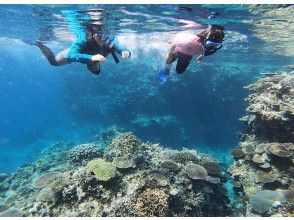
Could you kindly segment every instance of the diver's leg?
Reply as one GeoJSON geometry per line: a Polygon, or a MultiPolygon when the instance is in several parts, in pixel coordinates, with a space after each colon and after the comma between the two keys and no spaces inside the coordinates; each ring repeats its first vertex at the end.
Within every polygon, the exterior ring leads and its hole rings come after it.
{"type": "Polygon", "coordinates": [[[168,61],[167,64],[172,64],[177,58],[178,60],[178,54],[179,53],[175,52],[171,55],[171,59],[169,63],[168,61]]]}
{"type": "Polygon", "coordinates": [[[35,44],[36,46],[40,48],[40,49],[47,59],[51,65],[56,66],[58,66],[59,65],[56,60],[54,55],[50,48],[44,45],[42,42],[38,41],[35,44]]]}
{"type": "Polygon", "coordinates": [[[100,63],[98,62],[94,63],[87,64],[88,71],[89,69],[93,74],[98,75],[100,72],[100,63]]]}
{"type": "Polygon", "coordinates": [[[71,63],[67,58],[67,55],[70,49],[68,49],[70,48],[66,49],[60,52],[55,56],[55,60],[57,65],[58,66],[71,63]]]}
{"type": "Polygon", "coordinates": [[[190,55],[188,55],[180,53],[178,55],[178,61],[176,67],[176,71],[178,74],[182,74],[185,71],[189,64],[192,58],[192,56],[190,55]]]}

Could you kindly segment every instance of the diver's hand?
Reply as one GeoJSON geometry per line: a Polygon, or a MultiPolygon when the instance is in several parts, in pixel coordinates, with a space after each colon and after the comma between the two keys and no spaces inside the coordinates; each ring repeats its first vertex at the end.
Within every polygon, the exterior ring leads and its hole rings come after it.
{"type": "Polygon", "coordinates": [[[95,54],[97,55],[93,55],[91,59],[93,62],[105,62],[106,60],[107,59],[103,56],[99,54],[95,54]]]}
{"type": "Polygon", "coordinates": [[[125,58],[126,59],[130,57],[130,52],[128,51],[122,51],[122,55],[121,53],[122,58],[125,58]]]}

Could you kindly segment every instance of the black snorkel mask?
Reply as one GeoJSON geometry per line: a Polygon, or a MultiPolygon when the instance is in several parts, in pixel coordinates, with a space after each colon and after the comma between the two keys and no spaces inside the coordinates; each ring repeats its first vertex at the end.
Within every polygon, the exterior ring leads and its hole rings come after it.
{"type": "Polygon", "coordinates": [[[96,38],[100,39],[98,40],[104,43],[111,48],[113,47],[114,36],[112,35],[108,35],[99,33],[95,33],[94,35],[93,33],[93,36],[96,40],[96,38]]]}

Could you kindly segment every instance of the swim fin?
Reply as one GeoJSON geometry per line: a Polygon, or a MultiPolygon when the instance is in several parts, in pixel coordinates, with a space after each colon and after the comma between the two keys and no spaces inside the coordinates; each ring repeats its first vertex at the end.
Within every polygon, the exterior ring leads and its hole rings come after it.
{"type": "Polygon", "coordinates": [[[159,79],[161,83],[163,83],[167,81],[169,76],[170,70],[169,68],[165,67],[164,67],[160,69],[158,73],[159,79]]]}

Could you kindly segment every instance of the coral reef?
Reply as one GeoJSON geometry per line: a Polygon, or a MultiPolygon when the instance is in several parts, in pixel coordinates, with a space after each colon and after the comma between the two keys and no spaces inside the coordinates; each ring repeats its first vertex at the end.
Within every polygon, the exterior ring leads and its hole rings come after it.
{"type": "Polygon", "coordinates": [[[116,157],[115,159],[114,157],[113,164],[114,166],[119,169],[124,169],[135,168],[135,163],[134,165],[133,160],[125,157],[116,157]]]}
{"type": "Polygon", "coordinates": [[[33,182],[33,186],[37,188],[44,188],[42,187],[46,186],[61,176],[60,173],[61,172],[47,172],[49,173],[45,173],[40,176],[37,177],[33,182]]]}
{"type": "MultiPolygon", "coordinates": [[[[118,133],[107,146],[103,155],[98,154],[99,158],[95,158],[89,153],[82,154],[79,150],[84,148],[88,149],[89,145],[77,145],[62,143],[57,144],[53,150],[50,146],[36,161],[21,168],[11,175],[6,177],[0,184],[4,187],[4,191],[0,193],[0,216],[66,216],[70,217],[77,216],[85,217],[94,216],[194,216],[226,216],[230,214],[231,210],[226,190],[224,186],[225,182],[218,177],[212,176],[200,164],[206,162],[217,161],[193,150],[184,149],[180,150],[174,150],[155,144],[142,142],[133,133],[118,133]],[[72,152],[81,156],[82,160],[89,162],[72,164],[72,152]],[[41,160],[43,165],[39,169],[41,160]],[[50,162],[50,166],[46,165],[50,162]]],[[[216,170],[215,164],[205,164],[216,170]]],[[[289,199],[292,194],[288,193],[289,199]]]]}
{"type": "Polygon", "coordinates": [[[205,180],[207,179],[207,171],[203,166],[192,163],[188,163],[185,168],[185,171],[189,178],[193,179],[194,180],[202,179],[205,180]]]}
{"type": "Polygon", "coordinates": [[[277,191],[263,190],[258,192],[249,198],[252,210],[260,214],[263,214],[268,212],[276,206],[282,205],[286,200],[285,199],[282,193],[277,191]]]}
{"type": "Polygon", "coordinates": [[[16,208],[11,208],[9,209],[4,211],[0,213],[0,217],[23,217],[24,215],[22,211],[16,208]]]}
{"type": "Polygon", "coordinates": [[[92,160],[87,164],[87,168],[89,171],[94,173],[97,180],[102,181],[108,181],[115,177],[117,173],[115,166],[108,162],[102,159],[94,159],[96,160],[92,160]]]}
{"type": "Polygon", "coordinates": [[[239,146],[231,151],[235,159],[234,163],[230,168],[234,181],[234,188],[237,195],[248,201],[246,208],[246,215],[251,216],[274,216],[278,215],[287,216],[293,216],[293,212],[294,208],[287,198],[291,197],[294,187],[293,177],[294,151],[294,77],[293,72],[279,74],[272,74],[246,87],[251,93],[247,99],[249,105],[247,109],[247,115],[240,119],[246,123],[247,127],[246,132],[242,134],[239,146]]]}
{"type": "Polygon", "coordinates": [[[121,133],[113,139],[107,149],[108,154],[112,155],[113,154],[116,156],[132,156],[138,149],[139,144],[140,146],[140,142],[131,132],[127,132],[125,133],[121,133]]]}
{"type": "Polygon", "coordinates": [[[168,198],[169,196],[164,190],[160,189],[147,189],[142,192],[142,193],[138,194],[138,196],[135,207],[138,216],[143,217],[163,217],[167,215],[168,209],[168,198]]]}
{"type": "Polygon", "coordinates": [[[81,165],[79,164],[85,165],[89,160],[100,157],[103,155],[103,152],[101,148],[100,148],[96,145],[89,143],[88,144],[84,144],[76,146],[76,147],[71,150],[70,149],[69,159],[71,163],[77,165],[81,165]]]}
{"type": "Polygon", "coordinates": [[[179,168],[178,164],[170,160],[165,160],[167,161],[163,161],[160,165],[161,165],[161,168],[166,169],[170,171],[176,172],[180,169],[179,168]]]}
{"type": "Polygon", "coordinates": [[[294,94],[293,88],[294,82],[294,75],[290,74],[277,74],[270,77],[266,77],[246,87],[253,93],[246,99],[248,101],[249,105],[246,110],[248,114],[243,118],[247,123],[248,128],[260,139],[264,139],[273,142],[294,142],[294,94]]]}

